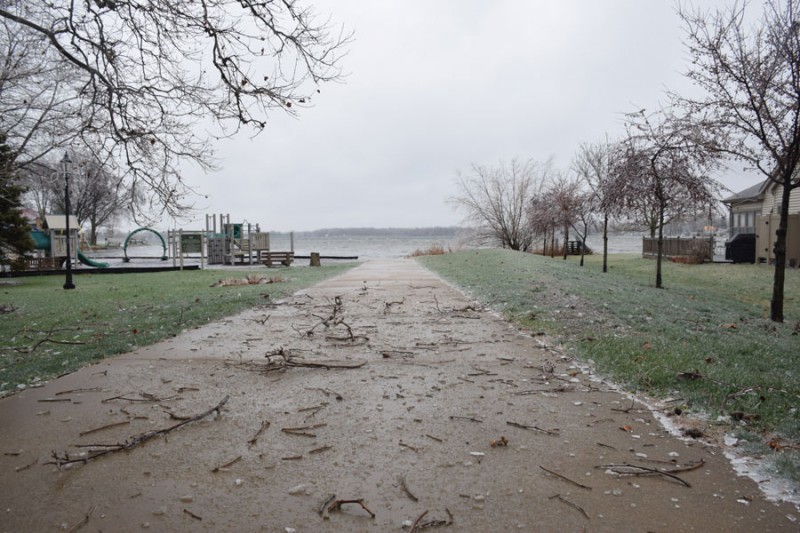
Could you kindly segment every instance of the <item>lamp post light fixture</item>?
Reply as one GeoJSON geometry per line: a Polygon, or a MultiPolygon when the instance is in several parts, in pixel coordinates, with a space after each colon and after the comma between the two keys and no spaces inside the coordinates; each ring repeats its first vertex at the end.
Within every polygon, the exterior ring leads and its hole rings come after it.
{"type": "Polygon", "coordinates": [[[66,249],[66,279],[63,288],[66,290],[76,288],[72,280],[71,257],[71,243],[70,226],[69,222],[70,218],[69,174],[69,166],[72,162],[69,157],[66,151],[61,161],[65,184],[65,209],[66,249]]]}

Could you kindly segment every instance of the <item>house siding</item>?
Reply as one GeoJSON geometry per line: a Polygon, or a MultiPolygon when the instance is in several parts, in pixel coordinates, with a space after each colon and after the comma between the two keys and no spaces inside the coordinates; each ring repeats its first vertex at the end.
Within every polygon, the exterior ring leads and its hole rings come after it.
{"type": "MultiPolygon", "coordinates": [[[[763,194],[763,203],[761,207],[761,215],[757,217],[756,238],[756,262],[766,262],[771,263],[774,259],[774,252],[775,230],[779,224],[780,206],[783,190],[782,186],[771,184],[763,194]]],[[[800,266],[800,189],[794,189],[790,195],[789,206],[789,216],[787,230],[786,254],[787,264],[792,267],[800,266]]]]}
{"type": "MultiPolygon", "coordinates": [[[[780,203],[783,191],[783,187],[781,186],[774,185],[765,193],[761,213],[762,215],[779,214],[778,207],[780,203]]],[[[789,214],[795,214],[800,213],[800,188],[796,188],[791,192],[789,204],[789,214]]]]}
{"type": "Polygon", "coordinates": [[[790,196],[789,209],[790,214],[795,214],[800,213],[800,189],[796,188],[792,192],[790,196]]]}

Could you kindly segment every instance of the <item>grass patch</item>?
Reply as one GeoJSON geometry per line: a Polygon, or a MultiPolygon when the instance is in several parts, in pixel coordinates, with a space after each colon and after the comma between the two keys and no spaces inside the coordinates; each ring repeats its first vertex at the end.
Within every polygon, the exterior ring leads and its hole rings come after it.
{"type": "Polygon", "coordinates": [[[0,393],[73,371],[86,364],[176,335],[182,331],[285,297],[302,288],[338,274],[353,266],[344,264],[312,268],[293,268],[274,283],[210,287],[221,279],[244,279],[248,272],[229,270],[197,270],[180,272],[86,275],[75,276],[76,290],[63,290],[63,276],[16,278],[13,283],[0,285],[0,375],[0,393]]]}
{"type": "Polygon", "coordinates": [[[581,268],[574,257],[566,261],[502,250],[482,250],[419,258],[422,263],[485,303],[499,309],[523,327],[557,337],[577,357],[594,362],[597,370],[633,391],[640,391],[654,396],[675,398],[691,411],[725,418],[732,427],[743,427],[762,434],[770,433],[797,442],[800,438],[800,420],[797,409],[800,388],[800,270],[787,269],[785,292],[785,324],[772,323],[768,318],[773,271],[769,266],[720,264],[690,265],[664,262],[664,289],[654,289],[655,261],[621,253],[610,258],[610,273],[601,273],[601,256],[586,256],[586,266],[581,268]]]}

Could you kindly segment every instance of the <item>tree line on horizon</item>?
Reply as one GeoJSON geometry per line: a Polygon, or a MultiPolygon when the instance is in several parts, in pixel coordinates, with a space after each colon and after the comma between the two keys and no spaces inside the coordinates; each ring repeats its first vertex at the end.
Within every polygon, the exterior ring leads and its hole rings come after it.
{"type": "Polygon", "coordinates": [[[270,232],[275,236],[287,236],[292,233],[297,236],[316,238],[354,236],[369,236],[412,237],[426,237],[457,236],[470,229],[457,226],[431,226],[429,227],[362,227],[340,228],[324,228],[306,231],[282,232],[270,232]]]}

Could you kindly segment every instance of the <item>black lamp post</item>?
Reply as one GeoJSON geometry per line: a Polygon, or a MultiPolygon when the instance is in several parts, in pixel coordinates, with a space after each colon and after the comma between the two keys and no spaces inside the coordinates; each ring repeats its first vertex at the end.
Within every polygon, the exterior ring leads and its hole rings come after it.
{"type": "Polygon", "coordinates": [[[71,258],[71,240],[69,218],[70,220],[70,207],[69,184],[69,165],[72,163],[66,151],[61,161],[65,184],[65,217],[66,221],[65,225],[66,231],[66,252],[67,256],[66,261],[66,279],[63,287],[65,290],[70,289],[75,289],[72,279],[71,258]]]}

